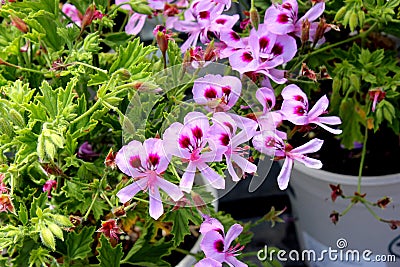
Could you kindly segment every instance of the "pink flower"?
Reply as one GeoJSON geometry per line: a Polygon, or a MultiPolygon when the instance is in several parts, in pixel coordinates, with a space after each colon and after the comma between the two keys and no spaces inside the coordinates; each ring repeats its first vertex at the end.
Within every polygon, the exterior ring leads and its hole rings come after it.
{"type": "Polygon", "coordinates": [[[205,179],[206,178],[212,186],[218,189],[225,189],[225,180],[205,163],[209,162],[222,161],[222,153],[225,148],[212,143],[207,137],[210,126],[208,118],[203,114],[199,112],[191,112],[184,117],[184,124],[177,122],[173,123],[164,133],[165,148],[167,152],[180,158],[184,162],[188,162],[188,164],[180,182],[180,188],[184,191],[190,193],[193,184],[196,171],[199,170],[205,179]],[[207,143],[210,146],[206,147],[207,143]]]}
{"type": "Polygon", "coordinates": [[[114,219],[110,219],[106,221],[104,221],[102,222],[102,226],[95,232],[102,232],[107,238],[118,240],[118,235],[123,233],[123,232],[119,227],[117,224],[117,221],[114,219]]]}
{"type": "MultiPolygon", "coordinates": [[[[245,48],[238,49],[233,54],[229,56],[229,61],[233,69],[238,71],[241,73],[245,73],[250,72],[262,74],[271,79],[275,82],[281,84],[287,81],[284,75],[284,71],[275,69],[278,66],[290,61],[295,55],[297,51],[297,47],[295,39],[293,37],[286,35],[277,35],[272,33],[267,30],[267,25],[263,24],[259,24],[258,30],[252,29],[248,38],[241,43],[247,43],[245,48]]],[[[239,47],[242,45],[238,40],[235,46],[239,47]]]]}
{"type": "MultiPolygon", "coordinates": [[[[271,32],[280,35],[284,34],[293,33],[300,38],[302,35],[304,22],[310,23],[309,28],[309,41],[313,41],[318,27],[318,22],[314,22],[317,18],[321,16],[325,9],[325,5],[324,1],[320,1],[307,11],[305,15],[298,19],[298,5],[296,0],[285,0],[280,4],[275,4],[270,6],[266,11],[264,19],[264,24],[268,25],[267,29],[271,32]]],[[[325,41],[320,41],[319,44],[321,44],[325,41]]]]}
{"type": "Polygon", "coordinates": [[[377,89],[372,89],[368,91],[370,97],[371,98],[369,99],[373,101],[372,106],[372,112],[375,112],[377,103],[381,101],[385,98],[386,94],[381,88],[375,88],[377,89]]]}
{"type": "Polygon", "coordinates": [[[49,198],[53,197],[51,195],[51,190],[54,189],[54,191],[57,187],[57,182],[54,180],[50,180],[46,181],[42,188],[43,192],[47,192],[48,196],[48,198],[49,198]]]}
{"type": "Polygon", "coordinates": [[[244,249],[244,246],[240,246],[240,244],[234,245],[236,246],[231,246],[232,242],[238,237],[243,230],[243,227],[239,224],[234,224],[228,231],[225,236],[224,228],[221,223],[216,219],[205,216],[205,221],[201,224],[200,232],[204,235],[200,245],[201,248],[205,254],[206,258],[198,262],[194,267],[199,267],[222,266],[222,263],[226,263],[230,266],[239,267],[244,267],[248,265],[235,258],[238,256],[240,251],[244,249]]]}
{"type": "Polygon", "coordinates": [[[287,188],[290,178],[290,174],[295,160],[301,163],[310,168],[321,169],[322,165],[321,161],[305,156],[305,154],[315,152],[319,150],[322,146],[323,140],[318,139],[314,139],[299,147],[293,149],[291,145],[287,144],[277,135],[271,131],[265,131],[260,133],[253,138],[253,142],[254,148],[262,153],[272,156],[279,159],[284,158],[285,160],[282,167],[280,172],[277,178],[278,182],[278,185],[281,190],[285,190],[287,188]]]}
{"type": "Polygon", "coordinates": [[[9,212],[14,213],[15,211],[14,207],[12,203],[11,198],[8,194],[1,194],[0,197],[0,212],[9,212]]]}
{"type": "Polygon", "coordinates": [[[179,200],[184,195],[178,187],[178,186],[162,178],[162,173],[167,169],[169,162],[169,157],[164,153],[163,142],[161,139],[152,138],[145,140],[143,144],[137,141],[132,141],[127,145],[123,146],[117,155],[115,160],[119,169],[126,174],[134,178],[134,182],[122,189],[117,194],[117,196],[123,204],[128,201],[140,191],[148,191],[150,200],[149,211],[151,217],[157,220],[163,213],[163,207],[159,189],[160,188],[164,191],[175,201],[179,200]]]}
{"type": "Polygon", "coordinates": [[[325,95],[318,100],[310,111],[308,111],[308,101],[306,95],[301,90],[298,86],[292,84],[284,88],[281,94],[284,100],[280,111],[284,118],[284,119],[289,121],[297,125],[302,125],[315,124],[334,134],[339,134],[343,131],[339,129],[334,129],[325,125],[325,124],[332,125],[336,125],[341,124],[340,118],[336,116],[319,117],[323,114],[327,113],[327,109],[329,104],[329,100],[325,95]]]}
{"type": "Polygon", "coordinates": [[[65,3],[62,7],[62,12],[66,15],[74,22],[75,22],[80,28],[83,17],[83,16],[74,5],[67,3],[65,3]]]}
{"type": "Polygon", "coordinates": [[[188,10],[184,13],[184,21],[176,21],[174,24],[174,28],[179,31],[184,32],[189,34],[188,38],[182,45],[180,50],[184,53],[190,47],[195,47],[197,43],[199,38],[202,43],[205,44],[209,43],[211,41],[209,37],[211,35],[215,35],[218,39],[222,29],[231,29],[234,25],[239,19],[239,15],[235,15],[231,16],[221,14],[223,10],[217,6],[213,5],[214,8],[210,9],[204,8],[203,3],[210,4],[206,1],[195,1],[188,10]]]}
{"type": "Polygon", "coordinates": [[[240,80],[236,77],[232,76],[225,76],[209,74],[201,78],[195,79],[192,91],[194,100],[197,103],[204,106],[207,111],[226,111],[232,108],[240,97],[242,85],[240,80]]]}
{"type": "Polygon", "coordinates": [[[213,124],[210,129],[209,138],[213,140],[217,145],[227,148],[222,154],[225,156],[229,174],[231,175],[233,181],[239,181],[242,176],[246,173],[253,173],[257,171],[257,166],[250,162],[244,157],[250,147],[240,147],[241,144],[250,140],[254,135],[258,126],[256,122],[250,119],[244,118],[237,115],[224,113],[225,112],[216,112],[212,118],[213,124]],[[242,129],[239,133],[236,133],[239,127],[242,129]]]}

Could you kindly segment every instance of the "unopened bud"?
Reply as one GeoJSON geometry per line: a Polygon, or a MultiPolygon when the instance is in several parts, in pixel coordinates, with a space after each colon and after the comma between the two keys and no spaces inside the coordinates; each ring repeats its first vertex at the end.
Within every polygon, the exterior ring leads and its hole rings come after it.
{"type": "Polygon", "coordinates": [[[258,27],[260,19],[258,12],[256,9],[257,8],[252,7],[250,10],[250,19],[251,23],[256,30],[258,29],[258,27]]]}
{"type": "Polygon", "coordinates": [[[305,19],[302,23],[301,41],[302,43],[306,43],[309,39],[310,21],[309,23],[308,19],[305,19]]]}
{"type": "Polygon", "coordinates": [[[164,32],[158,31],[157,35],[156,36],[156,40],[159,47],[161,51],[161,52],[165,53],[167,51],[168,47],[168,40],[164,32]]]}
{"type": "Polygon", "coordinates": [[[215,47],[214,44],[214,40],[212,40],[208,45],[205,50],[204,55],[204,61],[211,61],[215,59],[216,57],[215,47]]]}
{"type": "Polygon", "coordinates": [[[330,218],[333,224],[334,222],[335,226],[339,220],[339,213],[335,211],[334,211],[330,214],[330,218]]]}
{"type": "Polygon", "coordinates": [[[12,25],[19,29],[21,32],[26,33],[29,31],[28,27],[24,21],[20,18],[14,15],[11,15],[11,19],[12,25]]]}

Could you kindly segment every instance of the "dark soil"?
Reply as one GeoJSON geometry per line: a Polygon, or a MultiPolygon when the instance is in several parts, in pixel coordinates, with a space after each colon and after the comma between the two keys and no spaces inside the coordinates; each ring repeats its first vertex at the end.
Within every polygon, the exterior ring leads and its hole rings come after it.
{"type": "MultiPolygon", "coordinates": [[[[367,149],[362,176],[376,176],[389,174],[400,173],[400,137],[395,135],[392,130],[381,126],[381,129],[374,133],[370,131],[368,136],[367,149]]],[[[317,133],[317,137],[324,140],[324,143],[321,150],[317,154],[313,155],[314,158],[318,158],[322,161],[324,170],[337,173],[358,176],[359,168],[361,157],[362,147],[357,149],[349,150],[341,148],[340,144],[340,140],[335,138],[332,134],[322,130],[317,133]]]]}

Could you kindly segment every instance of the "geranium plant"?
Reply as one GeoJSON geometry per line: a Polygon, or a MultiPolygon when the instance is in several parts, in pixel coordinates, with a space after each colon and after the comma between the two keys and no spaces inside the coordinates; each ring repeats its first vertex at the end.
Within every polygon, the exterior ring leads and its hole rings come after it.
{"type": "MultiPolygon", "coordinates": [[[[293,161],[297,161],[311,168],[321,168],[324,162],[309,155],[320,150],[325,140],[318,138],[297,142],[298,133],[309,132],[317,128],[340,137],[346,147],[351,148],[355,142],[364,141],[364,159],[368,128],[377,130],[384,120],[393,122],[392,127],[398,134],[397,107],[388,100],[398,99],[398,66],[392,61],[382,63],[387,52],[382,50],[371,51],[356,44],[348,51],[338,50],[341,46],[366,37],[388,23],[397,23],[392,9],[398,7],[399,1],[370,1],[362,5],[357,1],[349,1],[345,10],[333,0],[326,15],[324,1],[302,2],[292,0],[269,4],[252,1],[244,14],[227,15],[232,1],[197,0],[193,1],[127,1],[89,0],[60,3],[56,0],[9,1],[2,2],[0,32],[0,135],[0,220],[0,246],[3,250],[0,261],[3,266],[168,266],[176,263],[171,255],[178,251],[195,256],[197,266],[247,266],[244,249],[251,239],[251,223],[241,225],[228,214],[216,212],[213,204],[216,190],[225,188],[225,178],[237,182],[249,175],[257,175],[257,161],[266,157],[284,162],[277,180],[281,190],[288,188],[293,161]],[[328,41],[325,32],[339,30],[338,21],[361,33],[338,42],[328,41]],[[197,237],[201,235],[200,251],[195,255],[181,247],[190,235],[197,237]],[[146,22],[154,25],[152,44],[146,44],[138,38],[146,22]],[[330,79],[333,74],[333,92],[322,92],[320,84],[330,79]],[[339,114],[327,115],[330,96],[332,109],[339,114]],[[364,137],[354,127],[366,128],[364,137]],[[326,56],[328,51],[341,61],[326,56]],[[347,112],[349,104],[357,113],[347,112]]],[[[280,221],[281,211],[272,210],[256,223],[280,221]]]]}

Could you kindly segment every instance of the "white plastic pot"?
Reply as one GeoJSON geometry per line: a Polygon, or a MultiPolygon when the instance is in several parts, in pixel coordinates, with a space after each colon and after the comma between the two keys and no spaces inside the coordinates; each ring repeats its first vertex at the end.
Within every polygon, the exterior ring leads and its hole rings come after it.
{"type": "MultiPolygon", "coordinates": [[[[339,197],[333,203],[330,197],[331,190],[329,184],[340,185],[345,195],[350,196],[357,190],[357,177],[338,174],[308,168],[303,165],[295,164],[292,174],[288,191],[293,211],[298,238],[302,250],[315,250],[320,259],[309,261],[305,258],[309,266],[325,266],[337,267],[358,266],[389,267],[400,266],[400,230],[391,230],[388,224],[377,221],[362,204],[356,204],[347,214],[339,218],[337,225],[333,224],[329,216],[334,209],[340,213],[350,202],[339,197]],[[327,255],[321,256],[321,251],[330,249],[337,250],[338,259],[331,258],[327,255]],[[357,250],[352,258],[350,250],[357,250]],[[393,256],[389,255],[396,255],[395,262],[387,262],[388,260],[393,261],[393,256]],[[370,255],[363,258],[363,252],[370,255]],[[360,256],[360,261],[356,257],[357,252],[360,256]],[[386,258],[386,262],[378,261],[386,258]],[[368,250],[372,253],[364,252],[368,250]]],[[[384,196],[390,196],[393,201],[385,210],[377,207],[373,209],[380,217],[387,219],[400,219],[400,173],[392,175],[363,177],[361,191],[366,194],[367,199],[374,202],[384,196]]]]}

